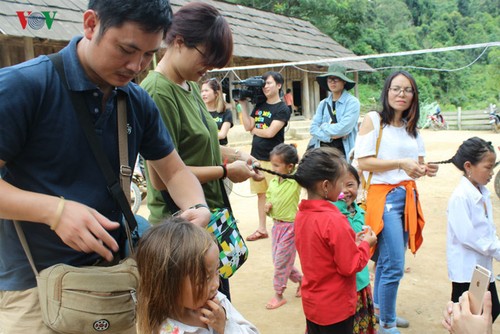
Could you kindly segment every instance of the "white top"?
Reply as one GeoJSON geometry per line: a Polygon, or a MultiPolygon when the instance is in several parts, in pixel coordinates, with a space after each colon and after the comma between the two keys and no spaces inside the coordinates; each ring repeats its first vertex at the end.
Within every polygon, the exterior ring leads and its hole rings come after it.
{"type": "MultiPolygon", "coordinates": [[[[452,282],[461,283],[470,282],[472,277],[475,265],[478,264],[492,271],[492,259],[500,260],[500,241],[496,233],[496,229],[493,219],[493,214],[490,193],[485,186],[481,186],[479,191],[466,177],[462,177],[458,186],[454,191],[449,199],[447,213],[448,219],[447,242],[447,252],[448,274],[449,278],[452,282]]],[[[494,275],[492,275],[491,282],[494,282],[494,275]]]]}
{"type": "MultiPolygon", "coordinates": [[[[243,317],[234,307],[224,294],[218,292],[217,297],[226,311],[226,319],[225,334],[259,334],[257,328],[245,319],[243,317]]],[[[159,334],[218,334],[213,328],[209,327],[208,329],[199,327],[191,326],[185,324],[175,320],[168,318],[161,326],[159,334]]]]}
{"type": "MultiPolygon", "coordinates": [[[[418,132],[416,138],[409,135],[405,127],[397,127],[390,125],[384,125],[377,158],[388,160],[410,158],[418,162],[419,157],[425,157],[425,150],[422,138],[418,132]]],[[[378,112],[370,112],[365,115],[369,117],[373,124],[374,130],[366,134],[362,135],[358,134],[355,145],[355,159],[376,155],[376,144],[380,129],[380,116],[378,112]]],[[[371,180],[371,184],[396,184],[406,180],[413,180],[402,170],[395,169],[382,172],[374,172],[371,180]]],[[[365,172],[365,179],[368,179],[369,172],[365,172]]]]}

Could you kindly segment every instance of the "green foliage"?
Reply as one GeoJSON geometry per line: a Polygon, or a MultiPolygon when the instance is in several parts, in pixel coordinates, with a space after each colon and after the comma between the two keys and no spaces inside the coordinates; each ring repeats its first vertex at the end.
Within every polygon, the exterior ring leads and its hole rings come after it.
{"type": "Polygon", "coordinates": [[[420,104],[420,115],[418,125],[418,127],[422,128],[426,128],[429,127],[429,123],[427,117],[435,113],[438,106],[437,100],[429,103],[425,102],[420,104]]]}
{"type": "Polygon", "coordinates": [[[374,110],[378,110],[380,106],[379,102],[380,98],[380,92],[382,88],[382,83],[379,85],[360,85],[358,89],[359,91],[361,110],[361,114],[365,114],[370,111],[374,110]]]}
{"type": "MultiPolygon", "coordinates": [[[[228,0],[231,2],[307,20],[342,45],[359,55],[396,52],[421,49],[429,49],[450,46],[491,42],[500,40],[500,7],[497,0],[300,0],[281,1],[269,0],[228,0]]],[[[479,109],[486,108],[489,103],[500,104],[500,47],[491,47],[475,62],[483,50],[473,49],[440,53],[430,53],[416,56],[390,57],[366,61],[374,68],[390,68],[371,73],[360,73],[359,91],[363,111],[372,109],[373,99],[378,100],[381,87],[386,76],[394,70],[403,68],[411,72],[417,80],[422,103],[431,103],[438,98],[442,107],[446,105],[446,110],[454,110],[458,107],[479,109]]]]}

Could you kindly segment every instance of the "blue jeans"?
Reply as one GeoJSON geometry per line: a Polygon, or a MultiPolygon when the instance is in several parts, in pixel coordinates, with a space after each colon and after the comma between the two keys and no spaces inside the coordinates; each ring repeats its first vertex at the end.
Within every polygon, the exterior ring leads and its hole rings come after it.
{"type": "Polygon", "coordinates": [[[408,233],[404,231],[404,215],[406,192],[404,188],[398,187],[392,190],[387,194],[383,217],[384,227],[378,236],[378,247],[379,255],[376,267],[376,272],[374,286],[374,302],[375,308],[380,308],[380,326],[392,327],[396,326],[396,301],[399,283],[404,273],[405,255],[405,251],[408,240],[408,233]]]}
{"type": "MultiPolygon", "coordinates": [[[[136,214],[135,216],[137,223],[137,228],[133,231],[131,231],[132,241],[134,248],[136,248],[138,244],[139,240],[146,231],[152,226],[148,221],[148,220],[141,216],[136,214]]],[[[130,248],[128,242],[129,241],[125,241],[125,246],[124,257],[126,257],[130,256],[130,248]]],[[[124,217],[122,223],[123,224],[127,224],[127,222],[124,217]]],[[[126,234],[124,230],[124,236],[126,239],[126,234]]]]}

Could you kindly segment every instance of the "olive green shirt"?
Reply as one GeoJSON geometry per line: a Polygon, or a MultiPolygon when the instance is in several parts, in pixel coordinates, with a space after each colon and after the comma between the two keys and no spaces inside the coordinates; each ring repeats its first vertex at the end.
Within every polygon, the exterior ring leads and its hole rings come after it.
{"type": "MultiPolygon", "coordinates": [[[[171,136],[175,147],[181,158],[187,166],[214,166],[221,165],[222,161],[218,137],[218,130],[216,124],[207,110],[201,98],[199,87],[195,82],[188,82],[191,91],[186,90],[155,71],[150,71],[148,75],[143,81],[141,85],[151,96],[158,107],[162,118],[171,136]]],[[[148,189],[147,201],[150,212],[149,222],[155,224],[174,212],[166,204],[160,191],[153,188],[147,175],[148,189]]],[[[223,199],[219,179],[205,183],[202,186],[207,203],[210,208],[216,208],[225,207],[223,199]]],[[[188,191],[188,189],[181,189],[181,191],[188,191]]]]}

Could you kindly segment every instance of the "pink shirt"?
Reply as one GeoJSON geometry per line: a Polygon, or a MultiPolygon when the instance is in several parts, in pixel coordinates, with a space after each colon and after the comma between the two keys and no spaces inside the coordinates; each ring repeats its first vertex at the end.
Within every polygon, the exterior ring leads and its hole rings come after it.
{"type": "Polygon", "coordinates": [[[356,273],[364,268],[368,264],[370,250],[367,241],[362,241],[358,247],[355,242],[355,234],[345,216],[341,214],[337,207],[325,200],[301,200],[295,222],[295,242],[304,275],[302,283],[302,302],[305,315],[308,320],[323,326],[334,324],[343,321],[355,313],[357,300],[356,287],[356,273]]]}

